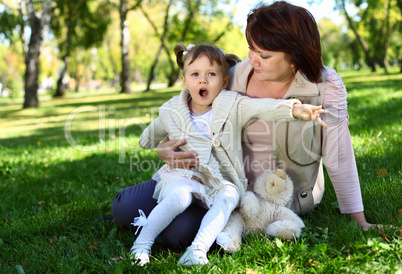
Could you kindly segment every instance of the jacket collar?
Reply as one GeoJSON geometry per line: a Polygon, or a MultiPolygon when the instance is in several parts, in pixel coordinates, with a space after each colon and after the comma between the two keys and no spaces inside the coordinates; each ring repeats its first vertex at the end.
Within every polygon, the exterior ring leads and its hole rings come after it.
{"type": "MultiPolygon", "coordinates": [[[[247,83],[249,75],[253,68],[250,64],[249,59],[245,59],[234,67],[229,71],[230,80],[229,84],[229,88],[236,91],[240,92],[244,94],[246,91],[247,83]]],[[[293,81],[290,87],[283,98],[288,98],[298,96],[318,96],[319,92],[318,85],[309,81],[298,71],[295,76],[296,81],[293,81]]]]}
{"type": "Polygon", "coordinates": [[[214,133],[218,133],[221,129],[226,121],[228,117],[230,112],[232,109],[237,97],[238,97],[238,94],[228,91],[224,88],[218,95],[214,101],[212,105],[212,108],[214,112],[212,118],[212,122],[211,126],[214,133]]]}
{"type": "MultiPolygon", "coordinates": [[[[222,90],[215,99],[212,105],[213,113],[211,124],[212,132],[217,134],[221,129],[226,121],[233,106],[237,98],[237,94],[226,90],[222,90]]],[[[190,111],[188,106],[188,102],[190,98],[190,94],[188,90],[183,89],[180,94],[178,100],[178,109],[180,118],[174,121],[187,135],[193,136],[195,131],[196,132],[198,131],[191,120],[190,111]]]]}

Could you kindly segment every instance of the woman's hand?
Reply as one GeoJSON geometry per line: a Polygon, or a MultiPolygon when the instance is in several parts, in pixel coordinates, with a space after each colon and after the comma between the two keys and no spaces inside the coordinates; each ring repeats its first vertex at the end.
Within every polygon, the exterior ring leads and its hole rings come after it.
{"type": "Polygon", "coordinates": [[[306,121],[311,121],[309,120],[315,121],[326,129],[327,129],[327,125],[322,120],[320,117],[321,112],[322,113],[328,113],[328,111],[324,110],[320,104],[320,106],[316,106],[308,104],[301,104],[297,103],[293,105],[292,113],[295,118],[299,118],[306,121]]]}
{"type": "Polygon", "coordinates": [[[370,223],[366,220],[364,212],[358,212],[356,213],[351,213],[350,216],[354,221],[356,221],[358,227],[361,228],[366,231],[370,229],[384,229],[382,228],[387,227],[393,229],[395,228],[395,227],[391,225],[387,226],[384,226],[380,224],[374,224],[370,223]]]}
{"type": "Polygon", "coordinates": [[[170,140],[167,138],[159,144],[156,151],[159,158],[164,162],[171,168],[177,168],[190,169],[190,168],[198,165],[198,159],[194,157],[197,157],[197,153],[193,151],[185,151],[187,152],[179,151],[175,151],[178,147],[186,143],[186,139],[174,140],[170,140]]]}

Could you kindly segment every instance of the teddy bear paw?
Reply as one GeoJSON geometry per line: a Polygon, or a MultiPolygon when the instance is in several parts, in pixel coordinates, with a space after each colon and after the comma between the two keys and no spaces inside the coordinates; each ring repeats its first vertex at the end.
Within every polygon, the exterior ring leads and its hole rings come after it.
{"type": "Polygon", "coordinates": [[[280,231],[277,233],[279,238],[281,238],[283,240],[292,240],[296,238],[298,233],[300,236],[300,233],[295,232],[297,231],[289,230],[282,230],[284,231],[280,231]]]}
{"type": "Polygon", "coordinates": [[[225,251],[228,253],[232,254],[240,250],[240,242],[234,240],[234,241],[231,242],[227,247],[225,251]]]}
{"type": "Polygon", "coordinates": [[[295,223],[290,221],[284,220],[280,221],[277,221],[269,225],[266,231],[267,234],[276,237],[278,237],[284,240],[292,240],[296,238],[300,237],[301,231],[301,227],[299,226],[295,223]]]}
{"type": "Polygon", "coordinates": [[[226,252],[231,254],[236,252],[240,250],[240,241],[236,240],[236,239],[231,237],[228,233],[224,232],[222,232],[218,234],[216,241],[216,243],[222,247],[226,252]]]}

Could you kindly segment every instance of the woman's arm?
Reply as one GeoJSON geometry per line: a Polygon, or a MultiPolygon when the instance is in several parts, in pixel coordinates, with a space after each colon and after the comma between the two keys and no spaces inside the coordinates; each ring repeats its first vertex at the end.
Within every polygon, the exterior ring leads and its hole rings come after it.
{"type": "Polygon", "coordinates": [[[186,144],[186,139],[174,140],[169,140],[169,137],[165,137],[167,138],[161,142],[157,147],[157,154],[160,159],[164,162],[171,168],[182,168],[189,169],[198,165],[198,159],[196,158],[197,154],[195,151],[179,151],[180,146],[186,144]]]}
{"type": "Polygon", "coordinates": [[[327,130],[323,132],[323,156],[327,171],[335,190],[341,213],[346,214],[350,214],[351,218],[356,221],[357,225],[366,230],[376,225],[368,223],[365,217],[359,180],[351,138],[348,126],[347,95],[345,87],[340,76],[333,70],[329,70],[328,73],[324,103],[324,108],[329,112],[324,115],[324,120],[328,126],[327,130]]]}

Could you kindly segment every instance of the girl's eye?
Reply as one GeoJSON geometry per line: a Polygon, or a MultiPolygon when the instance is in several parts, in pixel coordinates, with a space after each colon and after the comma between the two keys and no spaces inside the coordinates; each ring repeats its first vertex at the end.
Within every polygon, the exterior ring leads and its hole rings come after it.
{"type": "Polygon", "coordinates": [[[213,72],[211,72],[210,71],[209,76],[215,76],[217,74],[213,72]]]}
{"type": "Polygon", "coordinates": [[[198,76],[198,73],[192,73],[191,76],[198,76]]]}

